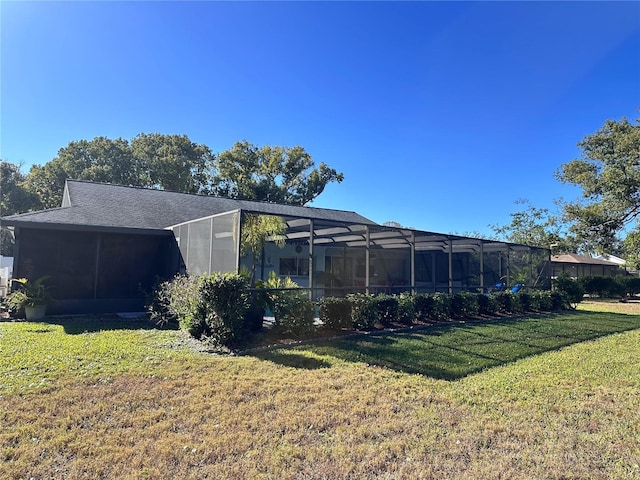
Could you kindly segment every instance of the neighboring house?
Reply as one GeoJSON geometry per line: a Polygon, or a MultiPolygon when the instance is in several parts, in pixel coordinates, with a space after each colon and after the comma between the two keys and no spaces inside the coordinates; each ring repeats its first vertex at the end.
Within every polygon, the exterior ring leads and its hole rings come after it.
{"type": "Polygon", "coordinates": [[[563,273],[567,274],[571,277],[575,279],[587,276],[614,276],[627,273],[618,263],[598,258],[575,254],[564,254],[560,255],[555,255],[551,256],[552,273],[552,278],[556,278],[563,273]]]}
{"type": "Polygon", "coordinates": [[[603,254],[601,255],[596,255],[592,258],[608,261],[616,264],[621,268],[626,270],[626,260],[623,259],[614,255],[608,254],[603,254]]]}
{"type": "Polygon", "coordinates": [[[67,180],[61,207],[2,218],[1,225],[13,228],[16,240],[14,276],[32,278],[49,275],[56,302],[50,309],[51,313],[118,312],[142,310],[146,296],[158,279],[169,279],[178,273],[237,272],[243,267],[251,269],[252,257],[240,255],[242,219],[246,214],[278,215],[286,221],[286,246],[281,249],[270,241],[265,247],[260,264],[255,266],[258,278],[266,278],[271,270],[282,276],[289,276],[302,287],[309,288],[314,298],[329,295],[343,295],[350,292],[454,292],[466,290],[485,291],[502,282],[508,284],[522,283],[529,287],[550,288],[549,249],[380,225],[354,212],[231,199],[72,180],[67,180]]]}

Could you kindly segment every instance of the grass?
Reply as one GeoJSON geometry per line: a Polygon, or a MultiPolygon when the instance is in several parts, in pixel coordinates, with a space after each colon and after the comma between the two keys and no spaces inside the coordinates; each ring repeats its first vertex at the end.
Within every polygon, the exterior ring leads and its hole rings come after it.
{"type": "Polygon", "coordinates": [[[640,354],[640,315],[584,310],[567,314],[432,328],[407,334],[387,336],[372,335],[277,350],[241,357],[219,357],[195,352],[181,332],[152,329],[145,323],[62,319],[45,323],[0,323],[0,478],[231,478],[235,479],[408,478],[595,478],[638,478],[640,474],[640,375],[635,360],[640,354]]]}

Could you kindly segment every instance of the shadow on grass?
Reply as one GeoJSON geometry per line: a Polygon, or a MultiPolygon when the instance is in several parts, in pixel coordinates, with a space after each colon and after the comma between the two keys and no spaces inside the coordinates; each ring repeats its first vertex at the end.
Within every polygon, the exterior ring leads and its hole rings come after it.
{"type": "Polygon", "coordinates": [[[47,317],[40,322],[45,324],[60,325],[64,328],[65,333],[74,335],[79,334],[115,330],[152,330],[156,329],[169,330],[179,330],[178,326],[174,324],[169,324],[160,326],[145,317],[134,319],[122,318],[115,315],[88,315],[86,316],[66,316],[47,317]]]}
{"type": "Polygon", "coordinates": [[[290,349],[278,350],[266,351],[255,354],[254,356],[262,360],[270,361],[277,364],[285,366],[311,370],[323,368],[328,368],[332,365],[327,361],[307,356],[290,349]]]}
{"type": "Polygon", "coordinates": [[[442,380],[456,380],[491,367],[507,364],[526,357],[560,349],[566,346],[616,333],[640,328],[640,315],[578,311],[514,319],[500,319],[478,322],[439,325],[406,333],[390,333],[386,335],[360,335],[341,339],[325,340],[255,356],[291,366],[306,368],[301,364],[311,359],[295,352],[311,352],[317,355],[334,357],[342,360],[379,366],[402,372],[419,374],[442,380]]]}

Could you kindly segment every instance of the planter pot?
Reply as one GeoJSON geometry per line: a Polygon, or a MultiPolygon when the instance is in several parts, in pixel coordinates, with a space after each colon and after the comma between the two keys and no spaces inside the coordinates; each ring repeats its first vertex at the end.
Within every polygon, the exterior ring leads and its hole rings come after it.
{"type": "Polygon", "coordinates": [[[38,305],[36,306],[25,306],[25,314],[27,321],[35,321],[43,319],[45,315],[46,311],[46,305],[38,305]]]}

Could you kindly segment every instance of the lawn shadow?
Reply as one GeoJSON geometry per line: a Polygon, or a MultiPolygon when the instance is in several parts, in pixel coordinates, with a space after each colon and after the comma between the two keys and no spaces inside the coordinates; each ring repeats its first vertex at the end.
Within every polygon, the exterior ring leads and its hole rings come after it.
{"type": "Polygon", "coordinates": [[[45,317],[40,323],[56,325],[61,325],[64,329],[64,333],[73,335],[115,330],[153,330],[157,329],[168,330],[177,330],[180,328],[175,324],[169,324],[161,326],[150,320],[145,316],[138,318],[122,318],[114,314],[115,315],[99,315],[57,316],[45,317]]]}
{"type": "Polygon", "coordinates": [[[492,367],[508,364],[524,358],[560,349],[573,344],[617,333],[640,328],[640,316],[597,312],[567,312],[520,318],[503,318],[463,323],[441,324],[407,332],[370,335],[361,335],[317,341],[269,353],[277,363],[290,355],[282,352],[306,351],[321,356],[330,356],[341,360],[385,367],[395,371],[422,375],[438,379],[453,381],[492,367]]]}
{"type": "Polygon", "coordinates": [[[289,367],[312,370],[323,368],[328,368],[332,365],[327,361],[307,356],[290,349],[286,349],[284,350],[272,350],[260,352],[253,355],[257,358],[275,363],[281,365],[289,367]]]}

